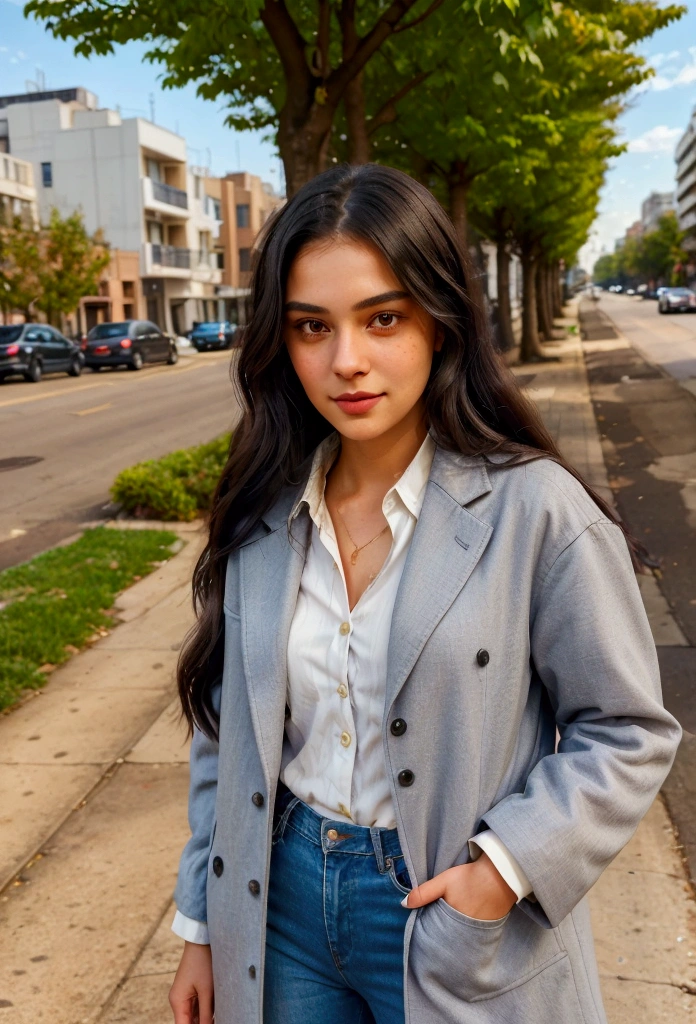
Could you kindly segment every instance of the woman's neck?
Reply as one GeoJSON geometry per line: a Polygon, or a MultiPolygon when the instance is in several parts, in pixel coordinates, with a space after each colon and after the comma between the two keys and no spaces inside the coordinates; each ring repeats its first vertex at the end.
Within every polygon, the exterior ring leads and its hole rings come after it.
{"type": "Polygon", "coordinates": [[[420,448],[428,432],[423,414],[412,418],[411,422],[403,422],[379,437],[366,441],[359,441],[341,436],[341,449],[340,454],[330,474],[332,487],[335,495],[345,497],[366,492],[377,493],[381,498],[395,484],[407,468],[420,448]]]}

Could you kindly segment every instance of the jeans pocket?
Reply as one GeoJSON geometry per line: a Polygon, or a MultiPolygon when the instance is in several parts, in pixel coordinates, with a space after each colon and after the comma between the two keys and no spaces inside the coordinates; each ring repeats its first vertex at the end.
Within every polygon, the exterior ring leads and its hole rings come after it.
{"type": "Polygon", "coordinates": [[[404,895],[408,894],[411,890],[412,886],[409,874],[405,864],[403,856],[390,859],[388,874],[390,880],[398,892],[404,895]]]}
{"type": "Polygon", "coordinates": [[[289,817],[296,805],[300,802],[299,798],[286,794],[279,809],[275,812],[271,842],[271,846],[274,847],[283,838],[289,817]]]}

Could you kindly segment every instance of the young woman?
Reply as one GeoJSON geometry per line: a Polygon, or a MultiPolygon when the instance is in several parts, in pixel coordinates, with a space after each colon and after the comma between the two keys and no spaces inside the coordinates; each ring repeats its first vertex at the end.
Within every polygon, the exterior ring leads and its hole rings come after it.
{"type": "Polygon", "coordinates": [[[492,347],[469,263],[449,220],[427,190],[397,170],[369,165],[336,167],[312,180],[272,219],[261,241],[237,374],[244,408],[212,510],[209,539],[193,579],[199,619],[181,659],[179,682],[184,712],[192,729],[190,839],[181,859],[174,930],[187,941],[170,997],[175,1023],[268,1024],[596,1024],[604,1020],[585,895],[632,834],[670,768],[681,730],[662,706],[655,651],[638,590],[627,539],[612,513],[567,464],[492,347]]]}

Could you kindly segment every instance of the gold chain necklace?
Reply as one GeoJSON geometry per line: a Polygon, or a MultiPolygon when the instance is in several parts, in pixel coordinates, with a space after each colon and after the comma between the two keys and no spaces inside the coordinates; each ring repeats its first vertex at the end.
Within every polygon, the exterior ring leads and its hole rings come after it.
{"type": "Polygon", "coordinates": [[[352,565],[355,565],[359,554],[362,551],[384,534],[389,528],[389,523],[376,535],[366,543],[360,546],[357,546],[349,531],[345,520],[337,505],[336,509],[342,522],[347,535],[355,550],[350,554],[350,560],[352,565]]]}

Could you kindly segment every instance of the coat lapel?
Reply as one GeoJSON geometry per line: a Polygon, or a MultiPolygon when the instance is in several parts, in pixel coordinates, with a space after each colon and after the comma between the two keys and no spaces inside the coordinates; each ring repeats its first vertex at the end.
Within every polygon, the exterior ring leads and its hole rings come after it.
{"type": "Polygon", "coordinates": [[[282,751],[287,682],[287,651],[288,637],[300,584],[311,522],[305,511],[294,521],[291,539],[288,532],[288,516],[298,492],[294,488],[291,493],[281,498],[265,521],[271,532],[240,549],[241,619],[243,642],[244,669],[256,741],[263,765],[269,792],[273,789],[279,773],[282,751]]]}
{"type": "Polygon", "coordinates": [[[385,709],[387,713],[409,675],[426,642],[467,581],[489,542],[493,528],[477,518],[463,506],[491,490],[484,459],[452,454],[437,448],[423,504],[397,594],[390,633],[385,709]]]}

